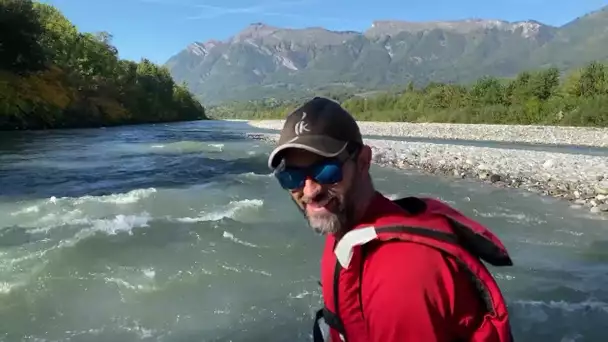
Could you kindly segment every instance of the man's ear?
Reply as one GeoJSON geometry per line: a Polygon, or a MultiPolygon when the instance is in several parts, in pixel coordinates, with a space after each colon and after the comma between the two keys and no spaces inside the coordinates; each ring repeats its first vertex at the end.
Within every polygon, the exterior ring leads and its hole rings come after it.
{"type": "Polygon", "coordinates": [[[357,163],[359,170],[360,171],[364,172],[368,172],[371,166],[371,162],[372,154],[371,148],[367,145],[363,145],[363,146],[360,151],[357,159],[357,163]]]}

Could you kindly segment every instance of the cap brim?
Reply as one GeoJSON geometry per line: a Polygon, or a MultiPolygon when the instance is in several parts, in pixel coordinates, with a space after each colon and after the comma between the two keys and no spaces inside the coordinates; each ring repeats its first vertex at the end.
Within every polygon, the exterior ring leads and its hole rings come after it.
{"type": "Polygon", "coordinates": [[[268,160],[268,167],[273,170],[280,164],[282,157],[282,153],[286,150],[291,148],[305,150],[324,157],[331,158],[338,156],[346,149],[348,142],[337,140],[326,136],[304,135],[295,138],[275,148],[270,154],[268,160]]]}

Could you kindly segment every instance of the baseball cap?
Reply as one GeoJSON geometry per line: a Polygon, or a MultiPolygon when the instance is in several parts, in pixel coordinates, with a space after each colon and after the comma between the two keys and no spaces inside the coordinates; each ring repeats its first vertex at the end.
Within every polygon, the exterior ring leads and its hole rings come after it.
{"type": "Polygon", "coordinates": [[[283,152],[290,148],[302,149],[328,158],[336,157],[346,150],[350,142],[363,145],[360,129],[353,116],[335,101],[321,97],[314,97],[288,115],[281,131],[277,146],[270,154],[268,161],[269,168],[274,169],[280,164],[283,152]]]}

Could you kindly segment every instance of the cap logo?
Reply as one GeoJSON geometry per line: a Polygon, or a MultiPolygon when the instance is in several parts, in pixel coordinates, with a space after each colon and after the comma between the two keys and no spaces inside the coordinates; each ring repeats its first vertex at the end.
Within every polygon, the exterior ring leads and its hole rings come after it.
{"type": "Polygon", "coordinates": [[[303,112],[302,118],[297,122],[294,128],[294,133],[295,131],[296,136],[298,136],[305,132],[309,132],[310,130],[308,127],[308,123],[304,121],[307,115],[307,113],[305,112],[303,112]]]}

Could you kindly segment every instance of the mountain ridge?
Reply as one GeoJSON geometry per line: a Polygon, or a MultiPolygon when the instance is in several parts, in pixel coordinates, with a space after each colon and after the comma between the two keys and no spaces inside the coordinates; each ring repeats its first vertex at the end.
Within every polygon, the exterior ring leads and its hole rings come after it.
{"type": "Polygon", "coordinates": [[[280,27],[259,22],[252,23],[228,38],[223,40],[214,39],[210,39],[204,42],[194,42],[190,44],[214,45],[239,42],[248,38],[259,38],[261,36],[251,37],[252,33],[261,31],[269,35],[278,31],[306,31],[321,30],[329,33],[344,34],[362,34],[366,36],[373,36],[374,30],[389,29],[398,26],[396,33],[405,32],[415,32],[434,29],[451,29],[455,31],[472,31],[477,29],[507,26],[511,29],[526,26],[536,28],[540,27],[557,28],[562,27],[549,25],[533,19],[514,21],[509,21],[498,19],[493,19],[471,18],[459,20],[431,21],[412,21],[393,19],[381,19],[372,21],[370,28],[362,31],[350,30],[332,30],[318,26],[313,26],[300,28],[280,27]]]}
{"type": "Polygon", "coordinates": [[[365,31],[335,31],[316,26],[301,28],[278,27],[259,22],[252,23],[225,40],[209,40],[205,42],[194,42],[168,60],[166,64],[176,81],[187,83],[191,91],[206,103],[269,97],[281,98],[297,93],[314,93],[321,87],[351,88],[371,90],[409,83],[422,84],[434,81],[443,82],[467,82],[487,74],[500,77],[511,76],[522,70],[553,65],[565,69],[594,60],[608,59],[608,52],[600,46],[608,46],[608,5],[560,26],[552,26],[533,19],[514,21],[476,18],[414,22],[403,20],[374,20],[365,31]]]}

